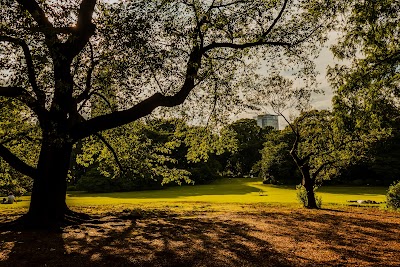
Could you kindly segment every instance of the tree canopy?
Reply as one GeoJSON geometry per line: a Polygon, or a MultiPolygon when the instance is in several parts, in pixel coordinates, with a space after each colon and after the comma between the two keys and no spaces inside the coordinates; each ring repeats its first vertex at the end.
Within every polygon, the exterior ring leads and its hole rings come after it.
{"type": "MultiPolygon", "coordinates": [[[[65,204],[66,179],[70,163],[73,144],[79,140],[105,130],[117,127],[142,118],[154,112],[158,108],[179,106],[187,99],[187,105],[171,113],[179,114],[188,110],[201,115],[204,109],[208,115],[219,113],[223,116],[223,111],[243,104],[241,96],[249,92],[259,60],[267,59],[269,69],[276,69],[280,66],[292,67],[298,75],[313,78],[313,62],[306,59],[318,52],[318,47],[325,39],[326,30],[331,27],[330,21],[337,9],[334,3],[325,0],[301,1],[284,0],[232,1],[228,0],[204,1],[195,0],[169,1],[164,0],[115,2],[90,0],[57,2],[45,1],[8,0],[2,2],[0,32],[0,61],[2,66],[0,92],[1,98],[18,101],[19,108],[26,107],[31,118],[30,123],[39,127],[40,147],[37,163],[29,164],[24,157],[18,157],[14,154],[11,145],[0,144],[0,156],[20,172],[34,178],[31,206],[28,215],[28,221],[39,221],[59,222],[68,211],[65,204]],[[95,115],[91,113],[91,105],[94,98],[102,99],[108,108],[95,115]]],[[[16,136],[21,133],[18,128],[7,133],[5,137],[16,136]]]]}
{"type": "Polygon", "coordinates": [[[332,49],[335,56],[351,63],[347,65],[336,65],[329,70],[329,78],[336,92],[334,103],[338,115],[351,131],[376,131],[380,129],[387,129],[396,124],[398,110],[399,90],[399,82],[400,46],[398,40],[400,28],[399,14],[400,6],[398,0],[387,0],[383,1],[348,1],[348,5],[345,11],[345,16],[339,28],[341,34],[338,42],[332,49]]]}

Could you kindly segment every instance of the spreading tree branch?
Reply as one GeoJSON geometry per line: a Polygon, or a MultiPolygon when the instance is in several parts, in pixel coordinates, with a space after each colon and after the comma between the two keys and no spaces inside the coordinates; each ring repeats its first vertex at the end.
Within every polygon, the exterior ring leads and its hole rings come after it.
{"type": "MultiPolygon", "coordinates": [[[[169,96],[160,93],[156,93],[132,107],[128,109],[111,113],[93,118],[75,125],[71,131],[73,138],[78,139],[89,136],[97,132],[123,125],[148,115],[158,107],[171,107],[179,105],[183,103],[189,94],[195,87],[195,81],[198,77],[198,73],[200,69],[202,57],[209,51],[218,48],[243,49],[253,47],[266,45],[273,46],[292,47],[308,39],[315,31],[315,29],[305,38],[295,42],[291,43],[283,41],[268,41],[267,37],[281,18],[288,4],[289,0],[284,0],[283,5],[277,16],[272,23],[264,33],[260,35],[256,41],[244,43],[213,42],[204,47],[202,42],[194,46],[187,63],[186,76],[184,83],[178,92],[173,95],[169,96]]],[[[197,23],[202,24],[205,20],[197,23]]],[[[188,3],[184,3],[188,5],[195,5],[188,3]]],[[[196,31],[201,31],[198,27],[196,31]]],[[[201,42],[201,32],[199,37],[201,42]]]]}
{"type": "MultiPolygon", "coordinates": [[[[260,37],[258,41],[240,44],[230,43],[215,43],[217,42],[212,43],[204,48],[205,53],[206,52],[215,48],[223,48],[242,49],[263,45],[280,46],[284,46],[289,47],[295,45],[287,42],[275,41],[267,41],[266,39],[267,37],[275,27],[278,22],[281,18],[283,14],[286,9],[289,0],[285,0],[281,9],[277,16],[272,23],[268,28],[260,37]]],[[[222,5],[218,5],[220,6],[218,7],[225,6],[242,2],[243,1],[234,1],[234,2],[228,4],[222,5]]],[[[298,45],[298,42],[294,43],[298,45]]]]}
{"type": "Polygon", "coordinates": [[[94,10],[96,4],[96,0],[83,0],[80,5],[77,23],[67,41],[62,45],[65,45],[67,49],[65,49],[65,55],[71,60],[80,53],[80,51],[84,48],[95,31],[95,26],[92,22],[92,18],[94,10]]]}
{"type": "Polygon", "coordinates": [[[14,97],[23,95],[25,92],[25,90],[24,89],[20,87],[11,86],[9,87],[0,87],[0,96],[9,97],[14,97]]]}
{"type": "MultiPolygon", "coordinates": [[[[43,10],[39,5],[37,1],[33,0],[17,0],[17,1],[23,8],[24,9],[30,13],[30,14],[36,22],[38,24],[39,28],[52,29],[54,28],[52,24],[47,17],[43,10]]],[[[52,44],[56,43],[58,40],[57,36],[55,31],[49,30],[44,32],[46,39],[52,44]]]]}
{"type": "Polygon", "coordinates": [[[285,0],[281,9],[279,13],[276,18],[275,18],[273,22],[267,30],[263,35],[264,37],[268,36],[278,22],[282,16],[284,12],[289,1],[290,0],[285,0]]]}
{"type": "Polygon", "coordinates": [[[175,94],[171,96],[166,96],[160,93],[156,93],[129,109],[121,111],[117,111],[109,114],[96,117],[78,124],[72,131],[73,137],[77,139],[83,138],[104,130],[117,127],[136,120],[149,114],[158,107],[173,107],[182,104],[193,88],[196,86],[195,79],[200,68],[201,64],[201,55],[199,47],[195,47],[190,55],[187,65],[186,76],[184,83],[179,91],[175,94]]]}
{"type": "Polygon", "coordinates": [[[253,47],[265,45],[276,46],[284,46],[288,47],[292,46],[292,44],[287,42],[274,41],[270,41],[258,40],[258,41],[240,44],[230,43],[220,43],[214,42],[204,47],[203,50],[204,53],[213,49],[218,48],[222,48],[241,49],[249,48],[253,47]]]}
{"type": "Polygon", "coordinates": [[[29,176],[33,178],[36,178],[37,174],[37,169],[29,165],[24,162],[3,145],[1,143],[0,146],[0,157],[4,159],[9,165],[21,173],[25,175],[29,176]]]}

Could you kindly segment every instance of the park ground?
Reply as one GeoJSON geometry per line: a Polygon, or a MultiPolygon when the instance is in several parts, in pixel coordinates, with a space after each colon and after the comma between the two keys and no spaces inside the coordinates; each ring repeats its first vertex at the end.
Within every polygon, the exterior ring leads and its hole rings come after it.
{"type": "MultiPolygon", "coordinates": [[[[93,194],[70,192],[67,199],[71,209],[91,214],[94,220],[80,225],[69,226],[57,232],[0,232],[0,266],[400,266],[400,213],[385,209],[384,204],[363,206],[348,204],[348,200],[365,200],[384,201],[385,187],[324,187],[318,190],[324,205],[322,210],[308,210],[301,208],[296,199],[296,194],[293,186],[278,186],[264,185],[257,179],[225,179],[209,185],[170,187],[164,190],[121,193],[93,194]]],[[[10,221],[26,212],[29,201],[29,197],[22,197],[16,205],[0,205],[1,222],[10,221]]]]}

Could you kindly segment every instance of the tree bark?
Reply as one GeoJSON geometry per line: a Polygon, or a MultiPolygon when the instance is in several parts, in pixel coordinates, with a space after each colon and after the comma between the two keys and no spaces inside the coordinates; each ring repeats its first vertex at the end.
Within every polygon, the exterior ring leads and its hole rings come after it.
{"type": "Polygon", "coordinates": [[[318,209],[318,208],[315,197],[314,190],[315,183],[314,179],[311,178],[310,174],[310,170],[308,166],[306,165],[307,166],[302,166],[302,171],[301,169],[303,179],[302,180],[302,184],[304,187],[306,191],[307,195],[307,203],[306,208],[313,209],[318,209]]]}
{"type": "Polygon", "coordinates": [[[65,200],[66,198],[66,180],[69,168],[70,159],[72,150],[72,143],[67,141],[65,137],[53,134],[47,135],[44,132],[44,136],[38,164],[38,174],[34,182],[29,211],[27,217],[27,223],[34,227],[46,227],[59,224],[63,222],[65,213],[68,211],[65,200]]]}

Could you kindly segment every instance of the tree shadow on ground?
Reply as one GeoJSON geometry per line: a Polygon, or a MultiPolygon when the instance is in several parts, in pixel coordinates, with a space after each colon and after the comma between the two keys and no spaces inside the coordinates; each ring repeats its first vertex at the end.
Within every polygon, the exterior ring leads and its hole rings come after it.
{"type": "Polygon", "coordinates": [[[93,224],[89,223],[65,228],[62,233],[48,232],[1,232],[2,241],[2,251],[10,251],[2,255],[5,259],[0,262],[1,266],[291,266],[290,262],[286,260],[285,256],[274,250],[269,242],[252,236],[247,232],[249,228],[247,224],[230,221],[218,221],[208,218],[201,218],[177,216],[165,213],[154,213],[138,219],[124,215],[119,217],[111,216],[102,218],[100,224],[93,224]]]}
{"type": "Polygon", "coordinates": [[[322,210],[305,212],[300,210],[289,214],[276,212],[263,214],[265,221],[258,219],[261,223],[270,224],[275,230],[274,234],[287,238],[293,241],[292,248],[294,251],[298,250],[297,257],[311,253],[307,258],[308,265],[341,266],[400,266],[400,242],[400,216],[395,213],[391,215],[381,211],[377,211],[375,215],[371,209],[368,213],[360,212],[352,212],[340,210],[322,210]],[[315,255],[311,255],[314,251],[319,251],[315,255]]]}
{"type": "Polygon", "coordinates": [[[400,266],[400,245],[398,241],[400,237],[400,217],[395,213],[375,213],[371,210],[369,213],[325,210],[312,211],[298,210],[282,212],[278,211],[265,211],[254,213],[221,213],[189,212],[178,214],[160,211],[126,210],[120,213],[110,213],[100,217],[95,221],[64,228],[60,233],[48,232],[1,232],[0,266],[356,266],[400,266]]]}

